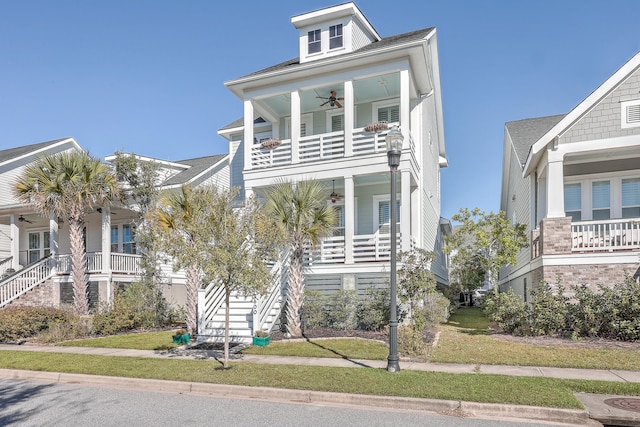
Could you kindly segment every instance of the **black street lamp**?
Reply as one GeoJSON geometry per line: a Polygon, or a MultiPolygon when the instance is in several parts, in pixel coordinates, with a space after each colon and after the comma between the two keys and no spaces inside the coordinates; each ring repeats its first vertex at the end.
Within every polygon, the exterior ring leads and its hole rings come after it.
{"type": "Polygon", "coordinates": [[[397,348],[397,328],[398,328],[396,295],[397,293],[396,273],[397,220],[396,186],[397,170],[400,163],[401,152],[404,138],[397,126],[393,126],[385,138],[387,150],[388,164],[390,168],[390,226],[391,233],[390,274],[390,310],[389,333],[389,352],[387,368],[387,372],[396,372],[400,371],[399,360],[397,348]]]}

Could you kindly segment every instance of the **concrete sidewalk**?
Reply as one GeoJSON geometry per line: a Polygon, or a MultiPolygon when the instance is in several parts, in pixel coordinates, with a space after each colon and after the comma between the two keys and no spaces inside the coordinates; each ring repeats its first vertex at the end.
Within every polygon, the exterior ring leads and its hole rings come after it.
{"type": "MultiPolygon", "coordinates": [[[[575,395],[585,405],[585,410],[571,410],[476,403],[468,402],[356,395],[291,390],[274,393],[273,389],[252,387],[228,386],[168,381],[102,377],[86,375],[34,372],[0,369],[0,378],[26,379],[57,382],[80,382],[102,386],[108,386],[179,392],[189,392],[231,397],[264,398],[277,395],[279,400],[301,401],[320,404],[337,403],[415,410],[489,418],[547,421],[572,425],[601,425],[640,426],[640,398],[629,396],[582,394],[575,395]]],[[[640,372],[633,371],[516,366],[452,364],[404,361],[400,360],[401,370],[411,370],[456,373],[469,373],[558,378],[640,383],[640,372]]],[[[139,357],[173,359],[219,359],[222,352],[211,350],[194,350],[184,347],[167,351],[98,348],[0,344],[0,351],[29,351],[127,357],[139,357]]],[[[235,362],[365,368],[386,368],[386,360],[357,360],[334,358],[319,358],[231,354],[231,358],[235,362]]]]}

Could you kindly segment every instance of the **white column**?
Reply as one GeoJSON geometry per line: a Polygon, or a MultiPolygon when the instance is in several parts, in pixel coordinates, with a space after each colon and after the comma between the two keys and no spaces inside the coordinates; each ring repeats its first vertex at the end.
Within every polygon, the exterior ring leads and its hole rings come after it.
{"type": "Polygon", "coordinates": [[[404,148],[409,146],[410,130],[410,83],[408,70],[402,70],[400,73],[400,128],[404,138],[403,147],[404,148]]]}
{"type": "Polygon", "coordinates": [[[354,96],[353,81],[346,81],[344,84],[344,135],[345,139],[344,154],[345,157],[349,157],[353,156],[353,130],[355,126],[354,121],[355,115],[354,96]]]}
{"type": "Polygon", "coordinates": [[[410,249],[411,227],[411,199],[410,188],[411,178],[409,170],[403,170],[400,172],[401,180],[401,198],[400,205],[401,203],[400,222],[401,244],[401,250],[407,253],[410,249]]]}
{"type": "Polygon", "coordinates": [[[49,219],[49,247],[51,256],[49,261],[52,273],[54,276],[56,273],[55,269],[56,265],[56,260],[59,253],[59,226],[57,218],[52,212],[49,219]]]}
{"type": "Polygon", "coordinates": [[[547,205],[546,218],[556,218],[565,217],[564,204],[564,192],[563,169],[563,159],[564,155],[549,148],[548,153],[547,180],[546,181],[547,205]]]}
{"type": "Polygon", "coordinates": [[[19,268],[19,260],[20,238],[20,229],[18,225],[17,219],[15,214],[11,214],[10,219],[11,250],[12,262],[12,268],[17,271],[19,268]]]}
{"type": "Polygon", "coordinates": [[[106,275],[107,291],[107,302],[111,302],[112,292],[112,277],[111,254],[111,215],[109,206],[102,207],[101,220],[101,226],[102,232],[101,232],[102,264],[102,274],[106,275]]]}
{"type": "Polygon", "coordinates": [[[344,228],[345,250],[345,264],[353,264],[354,262],[353,242],[355,231],[355,202],[354,181],[352,176],[344,177],[344,190],[345,194],[344,205],[344,228]]]}
{"type": "Polygon", "coordinates": [[[299,163],[299,153],[301,118],[301,109],[300,96],[298,91],[293,91],[291,94],[291,163],[295,164],[299,163]]]}
{"type": "Polygon", "coordinates": [[[254,134],[254,128],[253,124],[254,118],[254,111],[253,106],[250,100],[245,100],[244,103],[244,169],[248,170],[252,169],[252,165],[251,156],[253,146],[254,134]]]}

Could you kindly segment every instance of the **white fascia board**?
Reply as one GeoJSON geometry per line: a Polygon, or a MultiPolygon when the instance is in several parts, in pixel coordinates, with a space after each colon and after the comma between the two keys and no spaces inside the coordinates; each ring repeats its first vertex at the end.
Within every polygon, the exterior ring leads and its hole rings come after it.
{"type": "MultiPolygon", "coordinates": [[[[191,166],[164,160],[138,155],[132,153],[136,159],[140,161],[156,163],[160,164],[164,166],[168,166],[183,169],[185,170],[190,168],[191,166]]],[[[114,155],[110,155],[105,157],[105,161],[112,162],[117,157],[114,155]]],[[[126,154],[128,153],[123,153],[126,154]]]]}
{"type": "Polygon", "coordinates": [[[8,160],[0,163],[0,166],[2,166],[13,163],[17,161],[36,156],[50,150],[51,149],[63,145],[71,143],[71,147],[81,151],[86,151],[72,138],[67,138],[42,148],[32,151],[21,156],[15,157],[8,160]]]}
{"type": "Polygon", "coordinates": [[[531,270],[544,266],[600,265],[621,264],[637,264],[640,252],[635,251],[633,252],[612,252],[590,253],[577,253],[557,255],[543,255],[531,261],[531,270]]]}
{"type": "Polygon", "coordinates": [[[561,135],[586,113],[600,102],[603,98],[637,69],[640,65],[640,52],[635,55],[620,68],[616,72],[579,104],[536,142],[532,146],[523,171],[524,178],[533,171],[534,164],[533,158],[538,159],[541,151],[557,137],[561,135]]]}
{"type": "Polygon", "coordinates": [[[449,164],[446,161],[446,151],[442,100],[440,73],[437,37],[437,32],[435,28],[426,37],[427,42],[424,46],[425,51],[425,62],[431,66],[433,80],[431,83],[435,98],[436,110],[436,123],[440,124],[437,131],[438,132],[439,152],[441,158],[445,158],[445,167],[449,164]]]}
{"type": "Polygon", "coordinates": [[[232,133],[243,132],[244,128],[244,124],[243,126],[241,126],[219,130],[217,132],[218,135],[223,137],[228,140],[230,140],[230,136],[232,133]]]}

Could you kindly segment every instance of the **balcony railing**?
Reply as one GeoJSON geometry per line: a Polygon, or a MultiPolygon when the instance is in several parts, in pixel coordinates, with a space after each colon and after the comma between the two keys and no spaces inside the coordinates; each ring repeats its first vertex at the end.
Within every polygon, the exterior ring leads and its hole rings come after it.
{"type": "MultiPolygon", "coordinates": [[[[353,241],[353,255],[355,263],[364,262],[387,261],[390,259],[391,240],[389,233],[374,233],[376,234],[358,235],[354,236],[353,241]]],[[[313,251],[311,261],[312,264],[324,264],[345,263],[345,240],[343,236],[324,238],[318,248],[313,251]]],[[[397,241],[397,247],[399,251],[401,246],[401,236],[398,232],[397,241]]]]}
{"type": "Polygon", "coordinates": [[[640,248],[640,218],[634,219],[621,219],[597,221],[571,222],[572,251],[577,252],[602,251],[609,251],[631,249],[636,249],[640,248]]]}
{"type": "MultiPolygon", "coordinates": [[[[111,253],[111,271],[116,273],[137,274],[141,274],[140,261],[141,255],[121,253],[111,253]]],[[[87,273],[99,273],[103,271],[102,252],[90,252],[86,256],[87,273]]],[[[58,274],[70,274],[72,270],[70,254],[59,255],[56,259],[56,270],[58,274]]]]}
{"type": "MultiPolygon", "coordinates": [[[[345,137],[343,131],[301,137],[299,141],[299,163],[307,163],[345,157],[345,137]]],[[[251,147],[251,168],[257,169],[288,165],[292,164],[292,152],[291,139],[284,139],[277,148],[269,149],[262,148],[258,143],[251,147]]],[[[352,150],[354,156],[386,152],[385,139],[388,130],[377,133],[371,133],[365,132],[363,127],[353,130],[353,145],[352,150]]],[[[411,139],[410,145],[414,151],[415,147],[411,139]]]]}

